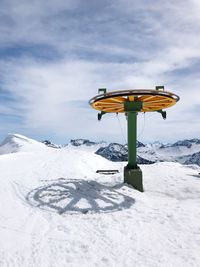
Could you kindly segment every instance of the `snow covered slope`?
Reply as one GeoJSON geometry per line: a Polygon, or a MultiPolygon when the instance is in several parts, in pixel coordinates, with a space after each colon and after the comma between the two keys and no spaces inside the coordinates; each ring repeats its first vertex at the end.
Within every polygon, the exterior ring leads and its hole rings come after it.
{"type": "MultiPolygon", "coordinates": [[[[32,267],[89,266],[164,267],[172,267],[176,266],[189,267],[200,267],[200,261],[199,247],[200,243],[200,178],[198,174],[200,170],[196,165],[184,166],[178,163],[157,163],[150,165],[140,165],[143,171],[145,192],[141,193],[123,183],[123,168],[126,163],[108,161],[88,148],[69,146],[59,149],[47,148],[28,151],[31,146],[23,147],[27,141],[23,141],[22,151],[15,153],[0,155],[0,263],[1,267],[32,267]],[[98,175],[96,169],[119,169],[120,173],[112,176],[98,175]]],[[[37,146],[35,142],[31,143],[32,148],[37,146]]],[[[11,139],[16,141],[16,136],[11,139]]]]}
{"type": "Polygon", "coordinates": [[[43,150],[47,148],[43,143],[37,141],[26,137],[22,135],[16,134],[8,134],[8,135],[5,139],[0,145],[0,154],[4,154],[13,153],[20,151],[25,151],[23,152],[39,150],[43,149],[43,150]]]}

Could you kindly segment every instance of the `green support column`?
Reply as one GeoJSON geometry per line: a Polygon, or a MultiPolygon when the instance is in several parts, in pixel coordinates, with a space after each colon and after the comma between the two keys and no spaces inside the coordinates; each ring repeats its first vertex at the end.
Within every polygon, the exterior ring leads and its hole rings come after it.
{"type": "Polygon", "coordinates": [[[138,165],[137,164],[137,112],[133,111],[127,113],[128,125],[128,164],[124,169],[124,182],[129,184],[133,186],[136,189],[142,192],[144,191],[143,187],[142,176],[142,172],[138,165]]]}
{"type": "Polygon", "coordinates": [[[128,112],[127,116],[128,124],[128,167],[132,169],[136,169],[137,167],[137,154],[136,150],[137,134],[137,113],[135,112],[128,112]]]}

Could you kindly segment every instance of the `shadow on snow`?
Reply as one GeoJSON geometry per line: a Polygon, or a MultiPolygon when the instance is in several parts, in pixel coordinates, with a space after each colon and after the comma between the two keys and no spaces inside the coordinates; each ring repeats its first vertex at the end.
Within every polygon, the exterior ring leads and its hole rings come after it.
{"type": "Polygon", "coordinates": [[[118,185],[113,187],[104,185],[99,183],[95,181],[72,180],[61,178],[52,182],[42,186],[34,189],[27,194],[26,199],[31,205],[42,209],[57,212],[58,214],[73,213],[101,213],[117,211],[130,208],[135,202],[134,199],[118,191],[124,186],[124,184],[118,185]]]}

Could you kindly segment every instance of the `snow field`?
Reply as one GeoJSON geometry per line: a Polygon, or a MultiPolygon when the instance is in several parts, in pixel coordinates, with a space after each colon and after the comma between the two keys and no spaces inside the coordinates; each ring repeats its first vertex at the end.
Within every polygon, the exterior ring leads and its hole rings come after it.
{"type": "Polygon", "coordinates": [[[113,163],[97,155],[90,149],[67,147],[59,150],[51,148],[29,152],[19,152],[0,156],[0,177],[1,181],[0,194],[0,266],[20,266],[55,267],[60,266],[130,266],[149,267],[200,266],[199,248],[200,244],[200,186],[199,169],[194,167],[187,167],[177,163],[159,163],[141,166],[143,171],[145,192],[141,193],[123,183],[123,167],[125,163],[113,163]],[[96,174],[96,169],[110,169],[119,169],[121,173],[108,176],[96,174]]]}

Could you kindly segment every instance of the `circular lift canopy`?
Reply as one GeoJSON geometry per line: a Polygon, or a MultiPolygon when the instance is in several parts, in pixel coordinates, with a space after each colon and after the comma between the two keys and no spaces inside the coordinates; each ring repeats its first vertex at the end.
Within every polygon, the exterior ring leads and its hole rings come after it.
{"type": "Polygon", "coordinates": [[[179,98],[178,96],[170,92],[155,90],[124,90],[120,91],[115,91],[103,94],[98,95],[92,98],[89,102],[92,107],[97,110],[105,112],[117,113],[121,113],[126,112],[124,102],[142,102],[142,108],[137,111],[144,112],[150,112],[159,110],[167,108],[175,105],[179,98]]]}

